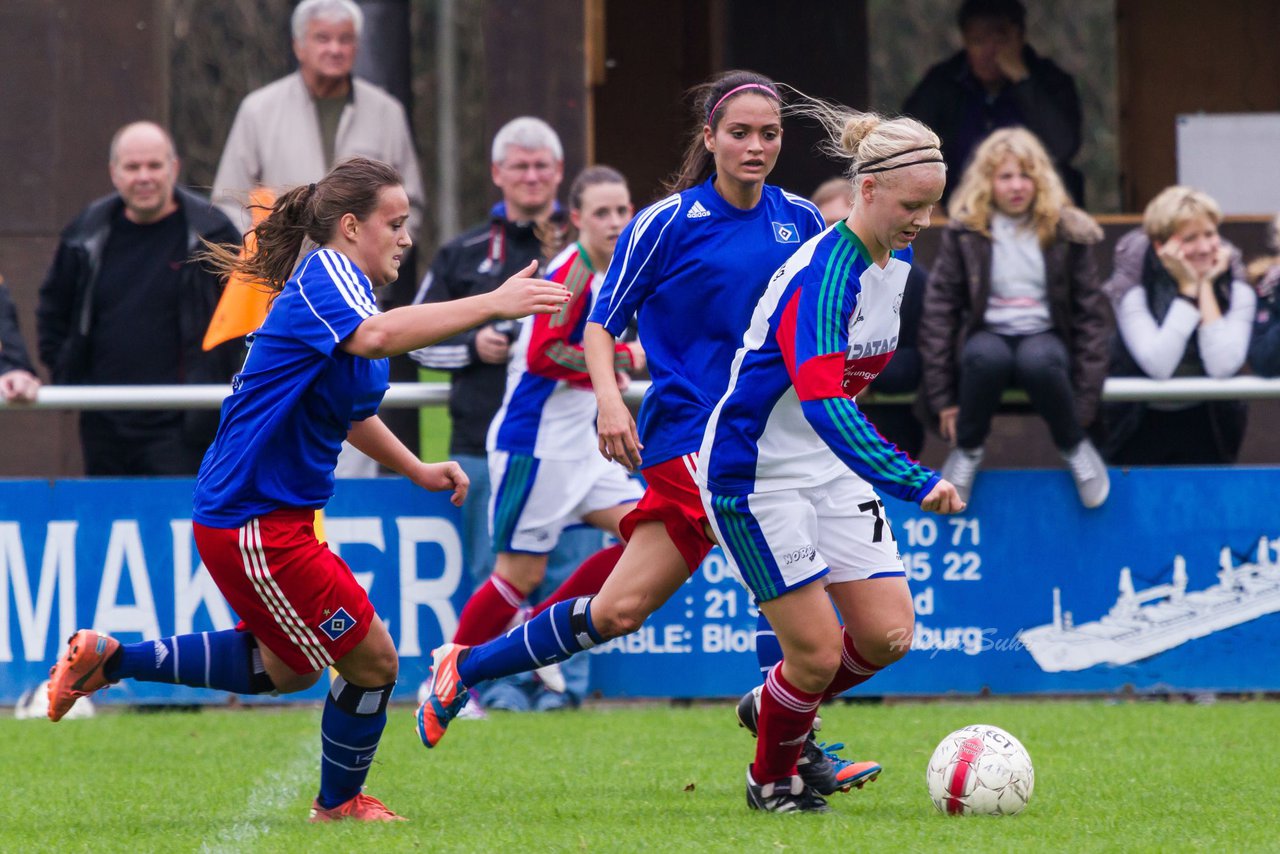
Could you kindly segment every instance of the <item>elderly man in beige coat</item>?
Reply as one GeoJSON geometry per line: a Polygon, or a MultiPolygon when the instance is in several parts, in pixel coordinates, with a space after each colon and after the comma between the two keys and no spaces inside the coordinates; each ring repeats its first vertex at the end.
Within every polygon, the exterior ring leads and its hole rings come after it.
{"type": "MultiPolygon", "coordinates": [[[[352,0],[302,0],[292,15],[293,48],[300,70],[247,95],[240,106],[224,148],[213,186],[213,198],[244,234],[253,224],[247,205],[250,191],[261,186],[278,195],[282,190],[320,180],[337,162],[356,154],[381,160],[398,169],[411,202],[410,229],[413,234],[422,223],[424,193],[405,111],[400,102],[379,87],[352,76],[363,13],[352,0]]],[[[344,442],[336,473],[340,477],[374,477],[379,471],[375,462],[344,442]]]]}
{"type": "Polygon", "coordinates": [[[258,186],[276,191],[320,180],[335,163],[355,154],[388,162],[402,174],[411,204],[411,230],[421,224],[424,199],[421,178],[404,108],[392,95],[352,74],[364,14],[352,0],[303,0],[292,15],[293,46],[300,70],[249,94],[240,105],[221,158],[213,186],[213,198],[244,232],[252,225],[245,207],[249,192],[258,186]]]}

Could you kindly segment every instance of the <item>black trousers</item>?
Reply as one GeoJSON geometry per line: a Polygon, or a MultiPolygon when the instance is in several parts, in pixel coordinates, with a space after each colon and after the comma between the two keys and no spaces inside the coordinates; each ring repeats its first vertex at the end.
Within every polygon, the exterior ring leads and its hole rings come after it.
{"type": "Polygon", "coordinates": [[[970,335],[961,351],[959,370],[959,412],[957,420],[957,446],[967,450],[976,450],[985,443],[1003,392],[1013,384],[1027,392],[1032,408],[1047,422],[1055,445],[1064,452],[1077,446],[1086,437],[1075,416],[1074,397],[1070,379],[1070,357],[1064,342],[1054,333],[1048,332],[1025,336],[1005,336],[982,330],[970,335]]]}
{"type": "Polygon", "coordinates": [[[1146,406],[1136,429],[1113,454],[1110,460],[1113,464],[1129,466],[1169,465],[1206,465],[1234,463],[1237,455],[1220,449],[1220,444],[1215,436],[1209,407],[1203,403],[1175,410],[1160,410],[1146,406]]]}
{"type": "Polygon", "coordinates": [[[118,477],[148,475],[157,476],[191,476],[197,473],[206,448],[193,445],[187,440],[180,415],[171,425],[156,425],[147,429],[123,429],[106,413],[82,412],[80,422],[80,435],[86,476],[118,477]]]}

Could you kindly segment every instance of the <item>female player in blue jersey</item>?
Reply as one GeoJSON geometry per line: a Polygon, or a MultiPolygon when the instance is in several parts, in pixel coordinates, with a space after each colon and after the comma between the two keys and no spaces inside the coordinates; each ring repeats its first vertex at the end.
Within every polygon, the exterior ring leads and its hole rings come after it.
{"type": "Polygon", "coordinates": [[[430,491],[452,490],[455,505],[465,498],[468,482],[457,463],[424,464],[396,438],[375,414],[388,384],[388,356],[416,349],[488,321],[557,311],[569,298],[562,285],[527,278],[534,264],[489,294],[448,303],[377,310],[372,288],[394,281],[411,240],[406,227],[410,206],[400,175],[384,163],[356,157],[337,166],[322,181],[284,193],[256,231],[258,252],[242,259],[227,247],[210,247],[210,261],[224,273],[243,272],[279,291],[223,406],[219,431],[200,468],[195,491],[194,530],[199,553],[221,592],[243,620],[239,628],[124,645],[91,629],[79,630],[50,674],[49,717],[57,722],[80,697],[125,678],[212,688],[239,693],[293,692],[310,688],[331,665],[337,671],[323,711],[320,787],[310,820],[395,820],[399,817],[361,790],[386,723],[386,707],[398,674],[396,647],[347,565],[316,538],[312,519],[333,493],[335,463],[344,438],[374,459],[430,491]],[[305,239],[314,244],[299,261],[305,239]]]}
{"type": "MultiPolygon", "coordinates": [[[[766,182],[781,150],[782,102],[774,82],[753,72],[733,71],[696,89],[696,129],[668,197],[640,212],[623,232],[583,339],[599,408],[598,425],[600,452],[630,469],[643,471],[648,487],[636,510],[621,521],[626,550],[597,595],[562,602],[506,636],[473,649],[449,644],[435,651],[431,692],[419,711],[419,734],[428,748],[435,745],[466,698],[461,686],[531,669],[634,631],[682,585],[713,546],[693,472],[707,417],[727,385],[729,365],[769,273],[825,226],[815,206],[766,182]],[[623,401],[615,375],[616,340],[636,316],[653,382],[641,408],[638,429],[623,401]]],[[[880,769],[875,763],[850,763],[829,754],[810,737],[805,743],[805,777],[825,793],[849,789],[880,769]]]]}
{"type": "Polygon", "coordinates": [[[951,514],[965,508],[954,486],[903,454],[876,432],[851,399],[873,381],[893,355],[899,333],[899,313],[912,255],[911,245],[943,193],[946,173],[937,135],[916,120],[846,112],[817,102],[806,109],[832,130],[831,151],[849,159],[855,204],[847,219],[808,241],[774,274],[751,319],[734,360],[727,389],[705,427],[697,473],[709,519],[728,560],[771,623],[783,648],[783,660],[768,673],[755,717],[758,739],[755,761],[747,770],[747,801],[752,808],[781,812],[827,810],[826,804],[798,776],[797,762],[820,703],[865,681],[909,650],[913,628],[913,607],[901,559],[882,504],[871,486],[932,511],[951,514]]]}

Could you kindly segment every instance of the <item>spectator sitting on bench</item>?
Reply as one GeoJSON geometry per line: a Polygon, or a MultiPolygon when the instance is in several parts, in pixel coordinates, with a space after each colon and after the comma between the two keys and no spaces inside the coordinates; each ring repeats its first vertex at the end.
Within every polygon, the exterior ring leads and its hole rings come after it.
{"type": "MultiPolygon", "coordinates": [[[[1113,274],[1104,287],[1114,306],[1119,334],[1114,344],[1111,376],[1143,376],[1159,379],[1194,376],[1223,378],[1235,375],[1244,365],[1255,317],[1255,291],[1247,285],[1237,249],[1219,236],[1221,209],[1209,195],[1186,186],[1170,186],[1157,195],[1145,209],[1142,226],[1121,237],[1116,246],[1113,274]]],[[[1103,407],[1104,452],[1111,463],[1122,465],[1184,465],[1228,463],[1236,461],[1244,433],[1247,410],[1243,401],[1225,400],[1190,403],[1172,402],[1113,403],[1103,407]]]]}
{"type": "Polygon", "coordinates": [[[1069,465],[1081,502],[1089,509],[1103,504],[1110,490],[1107,470],[1085,431],[1096,415],[1107,367],[1112,318],[1096,272],[1093,247],[1103,236],[1100,226],[1072,204],[1043,145],[1025,128],[1007,128],[996,131],[980,144],[950,203],[950,215],[927,283],[920,337],[925,400],[943,438],[953,446],[941,472],[968,501],[994,414],[1007,387],[1024,388],[1034,410],[1046,421],[1055,444],[1069,465]]]}

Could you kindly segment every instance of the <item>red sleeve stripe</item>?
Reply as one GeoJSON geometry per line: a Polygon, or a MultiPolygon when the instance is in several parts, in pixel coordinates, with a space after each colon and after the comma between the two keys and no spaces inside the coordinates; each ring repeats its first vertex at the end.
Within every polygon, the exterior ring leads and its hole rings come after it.
{"type": "Polygon", "coordinates": [[[845,357],[843,353],[833,353],[812,357],[799,366],[794,383],[799,399],[803,401],[847,397],[843,388],[845,357]]]}

